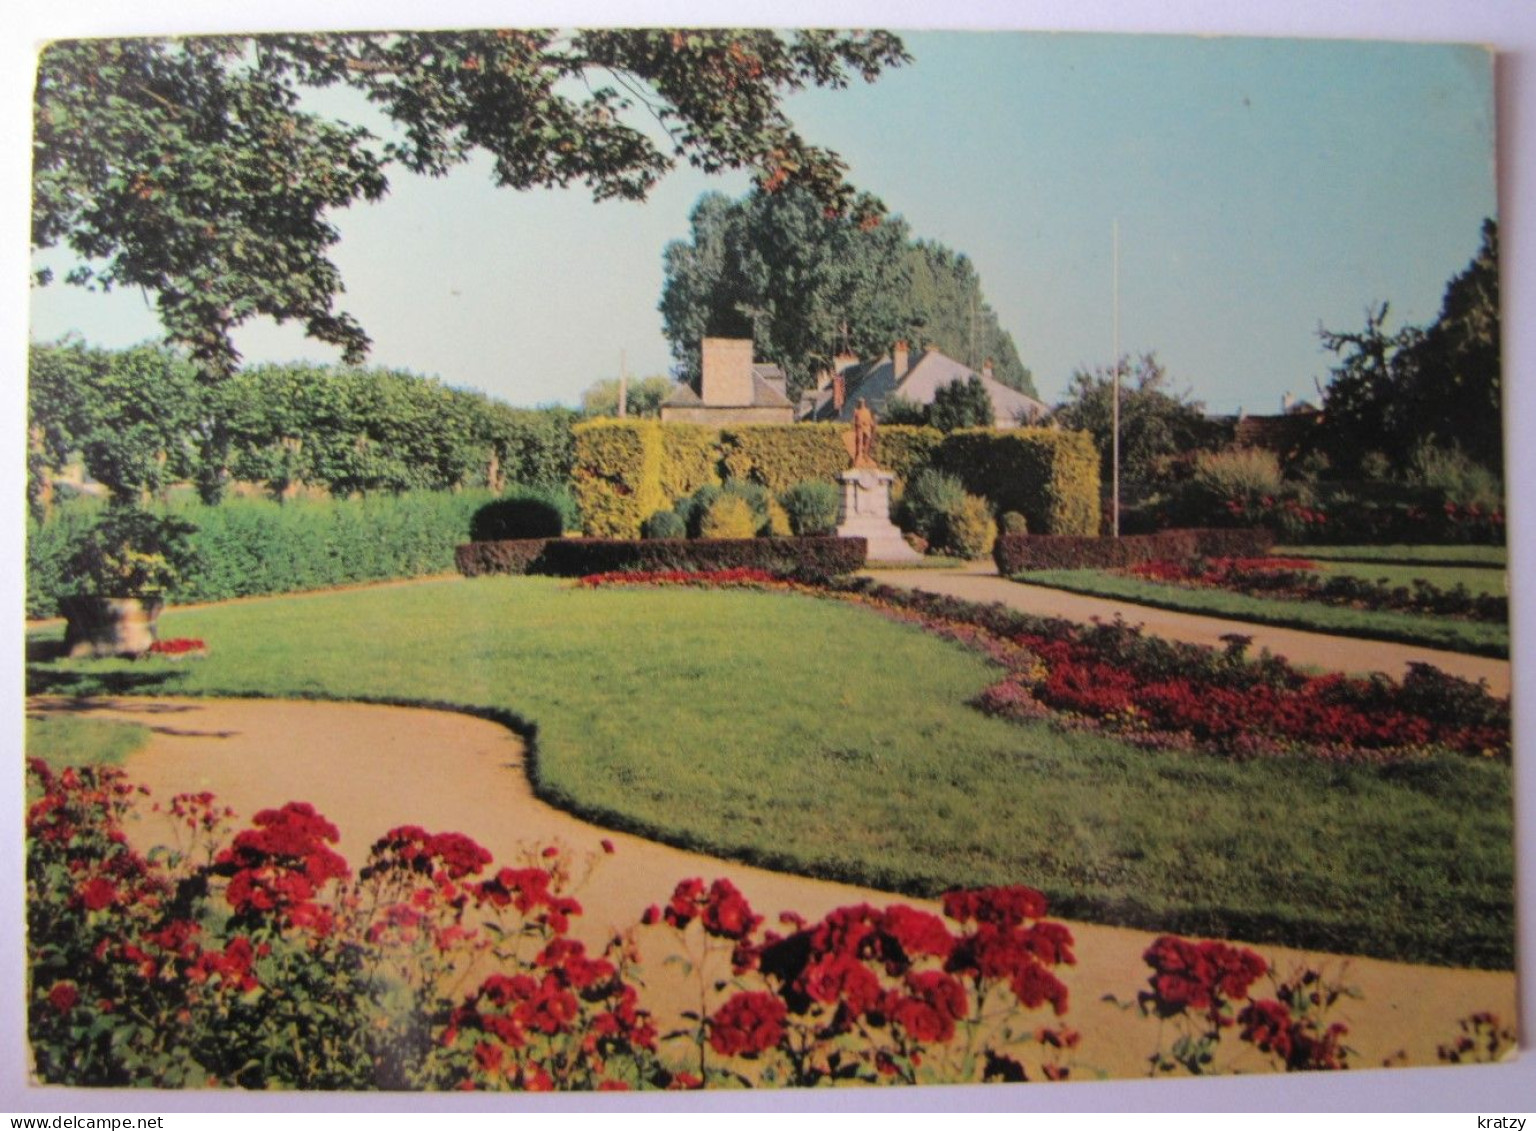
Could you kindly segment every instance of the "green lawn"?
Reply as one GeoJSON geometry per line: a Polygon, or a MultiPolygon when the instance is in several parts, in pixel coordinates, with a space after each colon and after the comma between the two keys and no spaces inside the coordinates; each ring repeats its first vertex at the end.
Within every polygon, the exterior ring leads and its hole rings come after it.
{"type": "Polygon", "coordinates": [[[26,719],[26,742],[27,755],[41,758],[56,770],[69,766],[117,765],[147,742],[150,731],[141,725],[55,715],[26,719]]]}
{"type": "MultiPolygon", "coordinates": [[[[162,635],[204,637],[212,654],[198,663],[39,660],[28,665],[33,690],[291,696],[448,703],[515,714],[536,746],[536,785],[542,796],[618,828],[775,867],[929,896],[955,885],[1026,882],[1047,892],[1058,915],[1448,964],[1512,965],[1512,825],[1509,766],[1447,757],[1387,768],[1276,758],[1237,764],[1206,755],[1138,750],[1111,739],[989,719],[964,704],[995,678],[996,668],[961,647],[847,604],[782,594],[686,590],[579,590],[555,580],[495,578],[333,593],[165,613],[162,635]]],[[[34,658],[60,635],[54,629],[33,639],[34,658]]],[[[660,894],[677,877],[657,877],[660,894]]]]}
{"type": "Polygon", "coordinates": [[[1508,626],[1401,612],[1362,610],[1307,601],[1248,596],[1216,588],[1199,589],[1159,583],[1100,570],[1034,570],[1017,575],[1016,581],[1177,611],[1344,636],[1404,643],[1491,657],[1508,657],[1509,646],[1508,626]]]}
{"type": "Polygon", "coordinates": [[[1348,575],[1370,581],[1380,581],[1395,587],[1412,587],[1415,580],[1421,580],[1450,591],[1460,584],[1475,595],[1506,596],[1507,592],[1506,574],[1502,567],[1488,567],[1457,565],[1407,565],[1387,562],[1337,561],[1314,559],[1324,573],[1348,575]]]}

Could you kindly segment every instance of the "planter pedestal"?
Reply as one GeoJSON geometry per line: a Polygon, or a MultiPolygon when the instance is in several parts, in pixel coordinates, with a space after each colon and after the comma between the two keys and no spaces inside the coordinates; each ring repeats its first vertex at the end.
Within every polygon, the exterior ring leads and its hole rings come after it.
{"type": "Polygon", "coordinates": [[[841,493],[836,532],[840,537],[864,537],[868,544],[867,561],[896,563],[922,561],[922,556],[907,543],[889,517],[890,487],[894,479],[893,473],[873,468],[858,468],[840,473],[841,493]]]}
{"type": "Polygon", "coordinates": [[[87,596],[67,598],[60,600],[60,610],[66,621],[65,650],[70,657],[138,656],[147,652],[156,639],[156,621],[164,605],[163,598],[124,598],[87,596]]]}

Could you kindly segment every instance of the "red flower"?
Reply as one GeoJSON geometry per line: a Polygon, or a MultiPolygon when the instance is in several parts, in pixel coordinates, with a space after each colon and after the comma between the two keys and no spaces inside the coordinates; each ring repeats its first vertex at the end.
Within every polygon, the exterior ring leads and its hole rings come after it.
{"type": "Polygon", "coordinates": [[[750,935],[762,921],[762,917],[754,913],[747,901],[728,879],[721,878],[714,881],[709,890],[702,912],[702,919],[706,932],[712,936],[740,941],[750,935]]]}
{"type": "Polygon", "coordinates": [[[709,1044],[714,1051],[725,1056],[755,1056],[776,1046],[783,1037],[786,1006],[778,997],[766,992],[741,992],[729,999],[709,1020],[709,1044]]]}
{"type": "Polygon", "coordinates": [[[77,897],[85,908],[90,911],[100,910],[112,905],[117,899],[118,889],[111,881],[97,876],[83,884],[77,892],[77,897]]]}
{"type": "Polygon", "coordinates": [[[956,1023],[968,1014],[968,998],[962,985],[949,975],[938,971],[925,971],[907,975],[906,986],[911,996],[891,994],[885,1010],[891,1021],[917,1040],[927,1042],[946,1042],[954,1036],[956,1023]]]}
{"type": "Polygon", "coordinates": [[[47,996],[48,1003],[60,1013],[67,1013],[79,1002],[79,994],[77,988],[72,982],[65,981],[57,983],[51,988],[47,996]]]}

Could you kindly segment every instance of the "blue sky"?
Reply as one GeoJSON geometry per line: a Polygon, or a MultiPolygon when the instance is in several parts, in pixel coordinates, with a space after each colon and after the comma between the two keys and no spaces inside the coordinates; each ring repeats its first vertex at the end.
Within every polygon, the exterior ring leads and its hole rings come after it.
{"type": "MultiPolygon", "coordinates": [[[[971,255],[988,296],[1046,400],[1058,400],[1075,368],[1112,360],[1112,224],[1121,224],[1121,349],[1157,352],[1177,384],[1216,410],[1274,411],[1286,391],[1310,397],[1329,367],[1315,331],[1359,327],[1368,303],[1389,299],[1399,323],[1433,319],[1445,284],[1475,253],[1482,217],[1496,215],[1491,59],[1481,47],[1257,39],[974,32],[906,33],[915,62],[870,84],[794,97],[789,112],[807,136],[843,154],[854,183],[878,195],[920,235],[971,255]]],[[[622,352],[633,374],[664,372],[671,362],[657,310],[665,243],[686,236],[689,210],[703,191],[745,192],[745,176],[708,177],[680,168],[644,204],[592,203],[577,190],[514,193],[493,188],[482,163],[435,181],[397,172],[388,199],[338,214],[343,240],[334,253],[350,292],[341,300],[376,339],[371,362],[426,373],[518,403],[575,402],[585,385],[616,373],[622,352]]],[[[59,284],[33,293],[32,336],[46,341],[73,329],[98,344],[124,345],[159,334],[152,310],[137,292],[96,297],[59,284]]],[[[236,338],[248,361],[335,357],[292,327],[253,324],[236,338]]]]}

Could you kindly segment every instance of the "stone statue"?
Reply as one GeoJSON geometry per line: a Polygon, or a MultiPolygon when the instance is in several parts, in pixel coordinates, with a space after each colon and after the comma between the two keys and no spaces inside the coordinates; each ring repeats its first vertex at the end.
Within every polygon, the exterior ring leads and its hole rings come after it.
{"type": "Polygon", "coordinates": [[[860,397],[852,417],[852,467],[857,468],[875,468],[873,452],[876,433],[876,423],[874,414],[869,408],[865,399],[860,397]]]}

